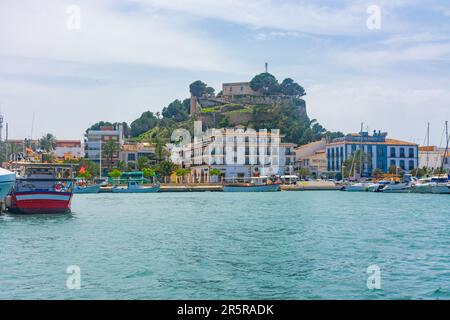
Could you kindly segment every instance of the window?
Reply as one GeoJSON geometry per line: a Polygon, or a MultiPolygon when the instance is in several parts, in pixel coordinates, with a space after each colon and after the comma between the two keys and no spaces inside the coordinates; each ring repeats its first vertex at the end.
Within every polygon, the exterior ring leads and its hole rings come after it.
{"type": "Polygon", "coordinates": [[[395,148],[391,147],[390,150],[390,157],[392,158],[396,157],[396,152],[395,148]]]}
{"type": "Polygon", "coordinates": [[[405,148],[400,148],[400,157],[403,158],[405,157],[405,148]]]}
{"type": "Polygon", "coordinates": [[[136,159],[136,155],[132,153],[131,153],[129,154],[128,155],[128,161],[135,161],[136,159]]]}
{"type": "Polygon", "coordinates": [[[390,166],[396,166],[396,161],[395,160],[391,160],[390,162],[390,166]]]}
{"type": "Polygon", "coordinates": [[[414,168],[414,162],[415,161],[411,160],[409,162],[409,170],[413,170],[414,168]]]}
{"type": "Polygon", "coordinates": [[[405,161],[404,160],[400,160],[399,165],[400,168],[404,170],[405,168],[405,161]]]}
{"type": "Polygon", "coordinates": [[[409,150],[409,158],[414,158],[414,149],[413,148],[409,148],[408,152],[409,150]]]}

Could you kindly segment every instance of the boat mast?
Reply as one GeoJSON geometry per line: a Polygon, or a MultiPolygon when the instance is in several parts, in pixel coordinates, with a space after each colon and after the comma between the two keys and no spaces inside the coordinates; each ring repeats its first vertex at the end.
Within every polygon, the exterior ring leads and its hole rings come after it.
{"type": "Polygon", "coordinates": [[[360,179],[362,178],[363,162],[362,163],[363,154],[362,156],[363,150],[363,121],[361,124],[361,129],[360,133],[361,137],[360,154],[360,179]]]}
{"type": "Polygon", "coordinates": [[[444,163],[447,157],[449,145],[449,142],[450,138],[448,132],[448,121],[445,121],[446,143],[446,147],[444,153],[444,155],[441,162],[441,172],[443,172],[444,167],[444,163]]]}
{"type": "Polygon", "coordinates": [[[100,135],[100,140],[99,157],[99,172],[100,170],[99,174],[100,180],[102,177],[102,138],[100,135]]]}
{"type": "Polygon", "coordinates": [[[429,163],[429,150],[430,142],[429,144],[430,132],[430,124],[428,121],[427,130],[427,144],[426,161],[426,167],[428,173],[429,163]]]}

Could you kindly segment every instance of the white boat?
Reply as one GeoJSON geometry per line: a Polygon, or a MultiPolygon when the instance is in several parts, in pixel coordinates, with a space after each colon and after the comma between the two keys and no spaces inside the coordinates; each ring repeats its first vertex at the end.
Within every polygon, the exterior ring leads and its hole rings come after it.
{"type": "Polygon", "coordinates": [[[16,178],[16,174],[8,170],[1,168],[0,169],[0,201],[3,201],[7,195],[8,195],[15,184],[16,178]]]}
{"type": "Polygon", "coordinates": [[[130,181],[127,186],[115,186],[112,190],[113,193],[156,193],[160,191],[160,186],[159,184],[150,186],[146,186],[142,185],[135,181],[130,181]]]}
{"type": "Polygon", "coordinates": [[[410,191],[411,189],[411,185],[410,183],[402,182],[398,182],[396,183],[392,183],[387,185],[381,189],[382,192],[387,193],[406,193],[410,191]]]}
{"type": "Polygon", "coordinates": [[[448,177],[449,176],[438,176],[423,180],[422,180],[413,187],[411,192],[416,193],[442,194],[450,194],[450,183],[448,177]]]}
{"type": "Polygon", "coordinates": [[[380,190],[383,192],[388,193],[407,193],[411,191],[413,186],[417,183],[417,179],[413,177],[409,174],[406,174],[401,182],[396,181],[392,181],[380,190]]]}
{"type": "Polygon", "coordinates": [[[378,185],[373,183],[363,183],[359,182],[361,183],[356,183],[349,185],[344,186],[344,191],[351,192],[366,192],[370,190],[368,189],[373,189],[378,187],[378,185]]]}

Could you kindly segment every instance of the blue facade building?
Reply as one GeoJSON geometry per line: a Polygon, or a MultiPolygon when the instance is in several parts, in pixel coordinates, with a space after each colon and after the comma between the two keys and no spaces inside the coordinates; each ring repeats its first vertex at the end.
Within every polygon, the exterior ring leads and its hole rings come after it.
{"type": "Polygon", "coordinates": [[[362,149],[369,159],[363,166],[363,176],[371,176],[372,172],[377,168],[386,173],[389,171],[389,167],[394,166],[403,169],[406,173],[418,167],[418,145],[413,143],[392,139],[387,139],[387,133],[378,131],[374,131],[372,136],[367,132],[361,132],[357,134],[349,134],[344,137],[334,139],[332,142],[326,145],[327,165],[329,172],[341,172],[343,163],[348,159],[358,150],[362,149]]]}

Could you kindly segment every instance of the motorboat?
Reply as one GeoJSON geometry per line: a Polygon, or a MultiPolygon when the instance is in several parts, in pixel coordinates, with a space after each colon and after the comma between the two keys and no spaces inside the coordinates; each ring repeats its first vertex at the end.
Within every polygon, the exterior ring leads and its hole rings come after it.
{"type": "Polygon", "coordinates": [[[379,185],[375,183],[359,182],[358,183],[354,183],[349,185],[345,185],[343,188],[344,191],[351,192],[365,192],[369,191],[369,189],[373,190],[379,186],[379,185]]]}
{"type": "Polygon", "coordinates": [[[101,186],[100,184],[89,184],[87,181],[83,180],[78,180],[75,185],[73,189],[73,193],[76,194],[96,194],[100,192],[101,186]]]}
{"type": "Polygon", "coordinates": [[[16,179],[16,175],[15,173],[5,169],[1,168],[0,169],[0,201],[4,201],[2,200],[8,195],[15,184],[16,179]]]}
{"type": "Polygon", "coordinates": [[[112,192],[115,193],[156,193],[160,191],[160,185],[158,184],[148,186],[140,184],[136,181],[129,181],[127,185],[128,186],[117,186],[113,187],[112,192]]]}
{"type": "Polygon", "coordinates": [[[402,180],[403,181],[392,181],[383,188],[381,190],[382,192],[389,193],[407,193],[411,191],[413,186],[417,183],[417,179],[413,177],[409,174],[405,174],[402,180]]]}
{"type": "Polygon", "coordinates": [[[38,214],[69,213],[71,210],[71,203],[73,192],[73,170],[71,165],[41,164],[43,163],[20,163],[19,176],[16,180],[10,196],[7,197],[6,204],[8,211],[12,213],[29,214],[38,214]]]}
{"type": "Polygon", "coordinates": [[[223,185],[223,191],[226,192],[276,192],[280,191],[280,183],[272,181],[269,177],[263,176],[253,177],[248,180],[251,180],[247,182],[245,178],[238,178],[228,179],[223,185]]]}
{"type": "Polygon", "coordinates": [[[420,182],[414,185],[411,192],[415,193],[419,193],[442,194],[450,194],[450,184],[448,176],[435,176],[430,178],[418,181],[420,182]]]}

